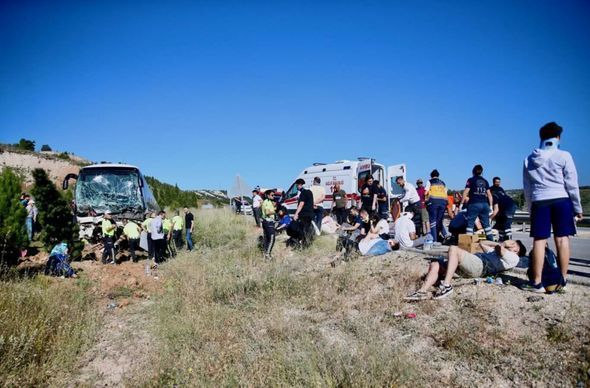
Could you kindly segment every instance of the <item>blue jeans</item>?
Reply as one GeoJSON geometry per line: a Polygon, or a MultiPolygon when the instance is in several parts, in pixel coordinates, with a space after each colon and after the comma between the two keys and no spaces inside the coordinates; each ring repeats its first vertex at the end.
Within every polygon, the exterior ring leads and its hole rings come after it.
{"type": "Polygon", "coordinates": [[[479,218],[488,240],[492,240],[493,236],[489,218],[490,208],[489,204],[485,202],[476,202],[468,205],[467,210],[467,227],[466,234],[474,234],[474,229],[475,221],[479,216],[479,218]]]}
{"type": "Polygon", "coordinates": [[[187,248],[190,252],[193,248],[193,243],[191,234],[192,234],[191,230],[190,229],[186,229],[186,234],[187,248]]]}
{"type": "Polygon", "coordinates": [[[431,233],[434,242],[438,241],[438,234],[443,231],[443,221],[444,213],[447,207],[443,204],[434,203],[428,205],[428,214],[430,225],[431,233]]]}
{"type": "Polygon", "coordinates": [[[317,227],[321,230],[323,216],[323,212],[324,210],[322,206],[317,206],[314,210],[314,222],[315,222],[317,227]]]}
{"type": "Polygon", "coordinates": [[[26,228],[29,241],[32,241],[33,233],[33,219],[29,217],[27,217],[26,220],[26,228]]]}

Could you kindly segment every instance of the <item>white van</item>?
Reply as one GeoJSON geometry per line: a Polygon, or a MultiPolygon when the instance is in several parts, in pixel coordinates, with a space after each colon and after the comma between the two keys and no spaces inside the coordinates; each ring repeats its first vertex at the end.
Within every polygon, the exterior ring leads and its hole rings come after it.
{"type": "MultiPolygon", "coordinates": [[[[353,206],[360,206],[360,190],[366,180],[367,176],[372,175],[374,179],[382,183],[388,194],[389,203],[391,204],[391,199],[403,195],[403,191],[395,182],[396,177],[401,176],[406,177],[406,164],[400,164],[386,167],[382,164],[376,163],[374,159],[368,158],[359,158],[355,161],[343,160],[328,164],[322,163],[315,163],[311,166],[303,170],[297,177],[305,180],[305,187],[310,188],[315,177],[321,178],[321,185],[325,188],[326,196],[323,205],[324,209],[330,209],[333,203],[332,194],[335,183],[340,183],[341,189],[346,192],[348,201],[348,207],[353,206]]],[[[298,191],[294,182],[285,193],[282,200],[285,207],[292,213],[296,210],[298,198],[298,191]]]]}

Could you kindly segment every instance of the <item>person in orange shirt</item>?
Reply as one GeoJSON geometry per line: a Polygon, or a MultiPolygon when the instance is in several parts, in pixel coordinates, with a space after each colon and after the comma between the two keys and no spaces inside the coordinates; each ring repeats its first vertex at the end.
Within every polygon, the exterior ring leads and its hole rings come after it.
{"type": "Polygon", "coordinates": [[[449,195],[447,196],[448,200],[446,208],[449,219],[453,219],[455,215],[455,208],[454,197],[453,195],[449,195]]]}

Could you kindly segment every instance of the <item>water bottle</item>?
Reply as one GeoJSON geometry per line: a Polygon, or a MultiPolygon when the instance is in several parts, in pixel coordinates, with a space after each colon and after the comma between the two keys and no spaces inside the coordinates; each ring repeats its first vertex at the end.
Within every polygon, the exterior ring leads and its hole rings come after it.
{"type": "Polygon", "coordinates": [[[151,270],[149,260],[148,260],[145,265],[145,272],[146,276],[150,276],[151,274],[151,270]]]}
{"type": "Polygon", "coordinates": [[[433,239],[431,235],[429,234],[427,234],[424,241],[423,250],[428,251],[432,249],[433,243],[433,239]]]}

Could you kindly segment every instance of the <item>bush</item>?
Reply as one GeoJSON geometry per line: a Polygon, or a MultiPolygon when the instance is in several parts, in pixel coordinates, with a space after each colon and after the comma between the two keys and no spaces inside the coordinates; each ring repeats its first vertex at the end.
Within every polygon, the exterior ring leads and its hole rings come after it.
{"type": "Polygon", "coordinates": [[[52,149],[49,145],[45,144],[46,145],[42,145],[41,150],[43,152],[48,152],[52,151],[52,149]]]}
{"type": "Polygon", "coordinates": [[[70,160],[70,157],[68,152],[62,152],[60,153],[56,156],[60,159],[66,160],[70,160]]]}
{"type": "Polygon", "coordinates": [[[19,196],[21,192],[21,181],[11,169],[5,168],[0,175],[0,264],[15,264],[18,258],[20,248],[26,246],[28,240],[25,225],[26,211],[19,201],[19,196]]]}
{"type": "Polygon", "coordinates": [[[35,141],[30,140],[22,138],[21,138],[18,144],[16,144],[16,148],[23,150],[30,151],[34,151],[35,149],[35,141]]]}
{"type": "Polygon", "coordinates": [[[35,184],[31,192],[35,198],[39,212],[38,219],[42,229],[40,235],[40,239],[47,250],[51,250],[55,244],[66,241],[71,248],[71,257],[76,258],[80,256],[83,248],[83,244],[79,239],[79,228],[73,217],[68,203],[49,179],[44,169],[36,169],[32,172],[35,184]]]}

